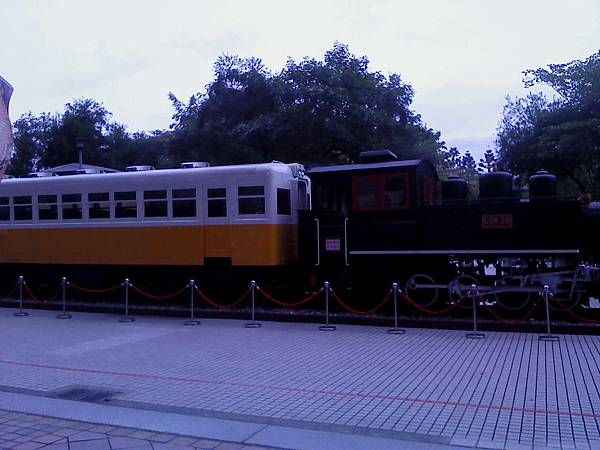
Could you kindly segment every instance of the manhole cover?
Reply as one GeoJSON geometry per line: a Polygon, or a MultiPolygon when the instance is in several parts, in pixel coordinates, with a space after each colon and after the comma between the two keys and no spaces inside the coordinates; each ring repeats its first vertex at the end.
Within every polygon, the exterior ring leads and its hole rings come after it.
{"type": "Polygon", "coordinates": [[[120,393],[115,391],[90,387],[84,387],[78,386],[76,387],[70,387],[61,389],[50,394],[51,398],[55,398],[93,403],[110,401],[110,398],[120,393]]]}

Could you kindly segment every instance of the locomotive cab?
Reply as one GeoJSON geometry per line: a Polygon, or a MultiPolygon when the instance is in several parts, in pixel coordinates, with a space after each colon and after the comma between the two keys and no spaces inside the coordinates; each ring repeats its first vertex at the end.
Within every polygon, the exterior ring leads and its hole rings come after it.
{"type": "Polygon", "coordinates": [[[420,206],[435,202],[438,177],[434,164],[427,159],[397,161],[395,155],[388,151],[363,152],[359,164],[332,166],[321,166],[307,170],[313,184],[313,211],[303,219],[302,249],[305,261],[311,261],[314,266],[320,267],[320,272],[326,274],[331,271],[327,268],[349,267],[359,260],[365,261],[365,256],[382,254],[418,248],[418,217],[420,206]]]}

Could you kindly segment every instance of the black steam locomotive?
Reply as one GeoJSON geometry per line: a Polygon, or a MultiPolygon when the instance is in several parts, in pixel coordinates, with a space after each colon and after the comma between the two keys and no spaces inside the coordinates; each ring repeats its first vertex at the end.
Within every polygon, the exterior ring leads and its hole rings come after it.
{"type": "Polygon", "coordinates": [[[556,177],[542,170],[529,178],[529,197],[523,199],[513,191],[513,176],[506,172],[493,172],[480,175],[478,197],[469,197],[467,181],[453,176],[440,182],[434,165],[427,159],[400,161],[389,151],[363,152],[359,164],[318,167],[308,170],[313,190],[312,211],[304,212],[301,223],[301,260],[310,262],[316,273],[350,289],[359,300],[370,290],[383,289],[395,281],[417,302],[426,305],[460,299],[475,285],[506,309],[518,310],[527,306],[535,292],[547,285],[556,298],[569,308],[589,301],[589,297],[598,295],[597,271],[594,263],[600,262],[600,245],[595,235],[600,229],[600,210],[581,203],[578,199],[557,196],[556,177]]]}

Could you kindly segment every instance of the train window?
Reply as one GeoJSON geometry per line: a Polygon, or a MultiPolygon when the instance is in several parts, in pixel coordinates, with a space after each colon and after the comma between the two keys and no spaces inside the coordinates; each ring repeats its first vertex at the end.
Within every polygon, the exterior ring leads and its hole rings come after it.
{"type": "Polygon", "coordinates": [[[405,207],[406,205],[405,176],[400,177],[385,177],[384,194],[384,207],[393,209],[405,207]]]}
{"type": "Polygon", "coordinates": [[[9,197],[0,197],[0,221],[9,221],[10,219],[10,214],[9,197]]]}
{"type": "Polygon", "coordinates": [[[357,199],[357,206],[361,209],[372,209],[378,207],[378,200],[379,180],[376,178],[366,178],[357,181],[358,192],[357,199]]]}
{"type": "Polygon", "coordinates": [[[81,201],[82,197],[81,194],[63,194],[62,197],[62,214],[63,220],[82,220],[82,205],[81,201]]]}
{"type": "Polygon", "coordinates": [[[88,193],[88,213],[90,219],[110,219],[110,197],[108,192],[103,193],[88,193]]]}
{"type": "Polygon", "coordinates": [[[58,206],[57,195],[38,195],[38,216],[39,220],[58,220],[58,206]]]}
{"type": "Polygon", "coordinates": [[[137,212],[136,191],[130,191],[128,192],[115,192],[115,218],[137,218],[137,212]]]}
{"type": "Polygon", "coordinates": [[[265,201],[264,186],[244,186],[238,188],[238,193],[239,201],[238,199],[239,213],[241,215],[250,215],[265,214],[265,201]]]}
{"type": "Polygon", "coordinates": [[[195,187],[190,189],[174,189],[172,192],[172,201],[173,217],[185,218],[186,217],[196,217],[196,191],[195,187]]]}
{"type": "Polygon", "coordinates": [[[290,189],[277,188],[277,214],[282,215],[291,215],[291,193],[290,189]]]}
{"type": "Polygon", "coordinates": [[[357,211],[366,210],[404,209],[409,207],[408,184],[408,176],[405,172],[400,174],[386,175],[382,174],[374,175],[357,176],[353,178],[353,208],[357,211]]]}
{"type": "Polygon", "coordinates": [[[168,213],[167,204],[167,190],[152,190],[150,191],[144,191],[144,217],[167,217],[168,213]]]}
{"type": "Polygon", "coordinates": [[[32,220],[33,216],[32,203],[32,196],[16,196],[13,198],[14,210],[14,220],[19,221],[28,221],[32,220]]]}
{"type": "Polygon", "coordinates": [[[307,192],[307,181],[300,179],[298,182],[298,210],[305,210],[309,209],[310,202],[310,198],[307,192]]]}
{"type": "Polygon", "coordinates": [[[207,211],[208,217],[227,217],[226,192],[226,188],[210,188],[207,190],[208,206],[207,211]]]}

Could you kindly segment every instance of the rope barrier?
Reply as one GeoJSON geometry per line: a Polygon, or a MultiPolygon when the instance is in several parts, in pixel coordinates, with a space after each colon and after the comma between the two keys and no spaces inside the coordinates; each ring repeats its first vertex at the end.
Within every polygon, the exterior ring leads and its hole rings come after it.
{"type": "Polygon", "coordinates": [[[195,291],[210,305],[217,308],[222,309],[227,309],[236,306],[242,302],[251,291],[252,287],[248,288],[238,299],[231,303],[223,305],[210,300],[208,296],[196,286],[194,286],[195,291]]]}
{"type": "Polygon", "coordinates": [[[10,298],[15,294],[16,294],[18,287],[19,286],[18,283],[13,286],[13,288],[7,294],[2,297],[3,298],[10,298]]]}
{"type": "Polygon", "coordinates": [[[551,300],[560,307],[559,308],[568,313],[575,318],[584,322],[589,323],[600,323],[600,321],[595,319],[590,319],[583,317],[576,313],[572,311],[572,309],[565,306],[558,300],[554,298],[551,300]]]}
{"type": "Polygon", "coordinates": [[[428,308],[422,306],[412,300],[407,294],[402,292],[400,295],[409,303],[418,310],[427,314],[434,315],[441,315],[446,313],[457,307],[460,304],[468,297],[464,296],[458,299],[455,303],[451,304],[447,307],[440,310],[432,310],[428,308]]]}
{"type": "Polygon", "coordinates": [[[99,289],[82,287],[72,282],[69,282],[68,285],[72,288],[79,291],[87,293],[98,294],[110,292],[116,290],[120,288],[125,284],[121,283],[120,283],[114,286],[112,286],[108,288],[103,288],[99,289]]]}
{"type": "Polygon", "coordinates": [[[330,291],[334,298],[342,307],[355,314],[364,315],[371,314],[381,309],[387,302],[392,294],[392,290],[389,291],[384,297],[382,301],[369,310],[363,311],[357,310],[351,307],[344,302],[337,294],[332,288],[330,291]]]}
{"type": "Polygon", "coordinates": [[[174,298],[178,296],[182,293],[189,288],[189,284],[187,284],[183,287],[175,292],[165,295],[155,295],[147,292],[141,289],[130,283],[132,290],[143,296],[156,301],[166,300],[174,298]]]}
{"type": "Polygon", "coordinates": [[[53,296],[48,299],[41,299],[39,298],[34,294],[26,283],[25,282],[23,286],[25,291],[35,302],[42,304],[47,304],[55,302],[55,301],[58,297],[62,289],[62,286],[59,286],[57,290],[53,296]]]}
{"type": "Polygon", "coordinates": [[[529,320],[537,309],[540,303],[536,299],[532,306],[526,314],[520,318],[508,320],[509,319],[504,319],[495,312],[493,308],[486,304],[484,304],[487,310],[493,318],[504,324],[511,325],[519,324],[529,320]]]}
{"type": "Polygon", "coordinates": [[[278,300],[258,286],[256,288],[265,298],[274,303],[283,307],[290,307],[288,308],[299,306],[309,302],[315,298],[323,292],[324,288],[320,288],[319,290],[314,292],[307,297],[303,299],[290,303],[286,303],[278,300]]]}

